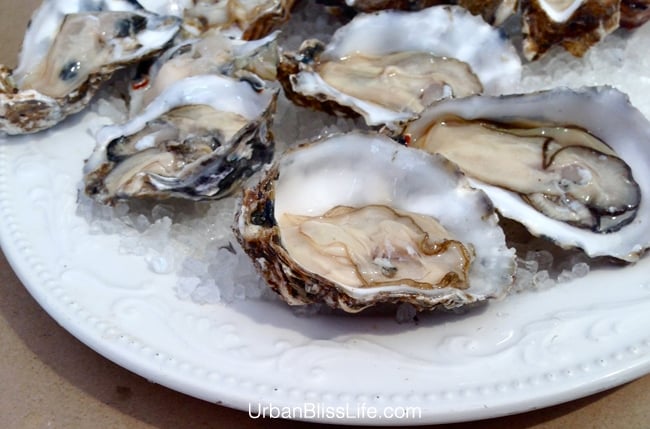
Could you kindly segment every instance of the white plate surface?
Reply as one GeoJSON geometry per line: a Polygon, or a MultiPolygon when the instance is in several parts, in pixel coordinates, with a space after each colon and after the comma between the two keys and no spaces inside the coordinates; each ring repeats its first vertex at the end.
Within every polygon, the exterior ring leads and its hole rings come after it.
{"type": "MultiPolygon", "coordinates": [[[[650,257],[633,266],[591,272],[587,277],[543,291],[523,293],[463,315],[433,315],[421,317],[418,325],[396,323],[391,317],[296,316],[279,301],[247,300],[232,304],[200,305],[175,296],[175,275],[158,275],[149,270],[141,257],[119,253],[119,237],[91,233],[87,222],[74,212],[83,162],[94,145],[88,129],[96,129],[101,120],[89,112],[39,136],[6,139],[0,142],[0,237],[3,250],[22,281],[43,308],[76,337],[111,360],[155,382],[196,397],[244,410],[264,405],[302,407],[340,413],[333,421],[357,424],[389,423],[367,415],[366,409],[386,410],[400,407],[419,407],[422,415],[389,421],[393,424],[449,422],[484,418],[529,410],[584,396],[622,383],[650,372],[650,295],[650,257]]],[[[316,415],[316,420],[325,420],[326,415],[316,415]]]]}

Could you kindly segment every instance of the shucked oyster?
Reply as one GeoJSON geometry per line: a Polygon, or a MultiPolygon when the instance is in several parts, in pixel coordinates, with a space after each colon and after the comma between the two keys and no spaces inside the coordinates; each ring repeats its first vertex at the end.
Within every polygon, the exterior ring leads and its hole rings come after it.
{"type": "Polygon", "coordinates": [[[241,209],[237,216],[235,232],[244,249],[272,288],[292,306],[320,302],[354,313],[374,304],[408,302],[420,310],[438,307],[452,308],[503,295],[511,282],[514,268],[514,251],[506,248],[504,236],[490,203],[482,192],[472,189],[453,165],[440,156],[424,156],[418,151],[400,146],[386,137],[373,134],[353,133],[333,136],[318,142],[299,147],[284,154],[257,186],[245,191],[241,209]]]}
{"type": "MultiPolygon", "coordinates": [[[[47,2],[36,14],[25,39],[19,65],[14,73],[4,67],[0,72],[0,130],[13,134],[36,132],[53,126],[69,115],[82,109],[90,100],[102,82],[108,79],[115,70],[158,52],[177,33],[181,21],[173,17],[155,15],[141,11],[106,11],[65,14],[60,23],[55,21],[62,15],[54,13],[51,17],[45,13],[61,2],[47,2]],[[48,39],[52,25],[58,28],[52,40],[48,39]],[[48,17],[54,21],[48,22],[48,17]]],[[[107,2],[123,6],[125,2],[107,2]]]]}
{"type": "Polygon", "coordinates": [[[264,37],[289,18],[289,12],[295,0],[200,0],[191,8],[186,10],[186,21],[190,20],[193,26],[203,31],[216,26],[220,28],[226,28],[234,26],[241,30],[241,37],[246,40],[252,40],[264,37]]]}
{"type": "Polygon", "coordinates": [[[252,40],[264,37],[289,18],[289,12],[295,0],[157,0],[140,0],[141,4],[148,10],[161,14],[171,14],[184,18],[183,28],[186,32],[195,37],[207,31],[214,29],[225,30],[246,40],[252,40]]]}
{"type": "Polygon", "coordinates": [[[435,101],[452,96],[460,97],[477,93],[498,94],[508,90],[518,82],[521,68],[520,60],[513,46],[483,20],[456,6],[439,6],[416,12],[388,11],[356,16],[351,22],[337,30],[329,44],[325,45],[315,39],[304,42],[298,53],[285,55],[279,69],[279,77],[289,98],[299,104],[341,113],[354,112],[363,116],[367,124],[374,126],[385,125],[391,126],[411,118],[435,101]]]}
{"type": "Polygon", "coordinates": [[[238,184],[270,160],[273,152],[273,142],[269,127],[278,90],[267,87],[263,81],[240,80],[220,75],[198,75],[179,80],[165,89],[140,113],[124,124],[105,127],[98,132],[96,150],[85,165],[85,190],[88,195],[103,203],[112,203],[117,199],[138,198],[166,198],[173,197],[195,199],[221,198],[232,191],[238,184]]]}
{"type": "Polygon", "coordinates": [[[404,131],[405,141],[428,152],[441,154],[453,161],[470,177],[473,184],[486,192],[502,215],[520,222],[534,234],[550,238],[561,245],[581,247],[590,257],[607,255],[633,262],[650,244],[650,174],[647,167],[650,163],[650,123],[631,105],[625,95],[612,88],[602,87],[577,90],[561,89],[533,94],[517,95],[498,98],[480,97],[444,101],[424,112],[421,117],[409,124],[404,131]]]}
{"type": "Polygon", "coordinates": [[[249,79],[253,82],[262,79],[271,81],[276,79],[276,71],[279,60],[277,41],[278,31],[260,39],[253,41],[246,41],[229,37],[219,30],[212,30],[202,34],[200,38],[182,41],[166,51],[153,63],[146,74],[138,79],[132,87],[130,95],[130,116],[137,114],[166,88],[175,82],[189,77],[198,75],[217,74],[242,79],[249,79]]]}
{"type": "Polygon", "coordinates": [[[523,44],[522,51],[528,60],[538,59],[553,46],[560,45],[576,56],[581,56],[591,47],[620,26],[628,28],[637,27],[650,19],[649,0],[319,0],[323,3],[337,5],[345,9],[350,7],[357,11],[369,12],[387,9],[418,10],[432,5],[455,4],[464,7],[473,14],[482,16],[486,22],[496,26],[506,25],[507,30],[521,31],[523,35],[523,44]],[[510,27],[507,22],[513,23],[516,19],[520,24],[510,27]]]}

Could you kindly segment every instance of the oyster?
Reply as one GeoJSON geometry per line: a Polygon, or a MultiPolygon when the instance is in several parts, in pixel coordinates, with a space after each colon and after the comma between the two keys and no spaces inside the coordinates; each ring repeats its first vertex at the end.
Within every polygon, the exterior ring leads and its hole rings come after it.
{"type": "Polygon", "coordinates": [[[137,198],[183,198],[195,200],[219,198],[228,194],[241,182],[271,159],[273,151],[273,140],[269,128],[278,90],[268,87],[260,80],[254,82],[217,75],[198,75],[176,81],[164,90],[140,113],[124,124],[108,126],[99,130],[95,151],[85,165],[85,193],[98,201],[111,204],[120,199],[137,198]]]}
{"type": "Polygon", "coordinates": [[[241,208],[237,215],[235,233],[242,246],[271,287],[292,306],[320,302],[354,313],[375,304],[407,302],[421,310],[439,307],[454,308],[503,295],[512,281],[514,266],[514,251],[506,247],[505,238],[489,201],[482,192],[472,189],[453,165],[440,156],[424,156],[418,151],[400,146],[385,136],[356,132],[328,137],[318,142],[301,146],[286,153],[268,170],[258,185],[245,191],[241,208]]]}
{"type": "Polygon", "coordinates": [[[505,31],[517,37],[521,31],[523,35],[522,51],[528,60],[536,60],[555,45],[561,45],[575,56],[581,56],[591,47],[620,26],[628,28],[637,27],[650,19],[647,0],[451,0],[322,0],[323,3],[330,4],[346,10],[369,12],[387,9],[418,10],[434,5],[451,4],[462,6],[475,15],[480,15],[490,24],[503,27],[505,31]],[[508,24],[517,22],[512,27],[508,24]]]}
{"type": "Polygon", "coordinates": [[[275,80],[279,56],[277,41],[278,31],[260,39],[253,41],[245,41],[227,36],[219,30],[212,30],[205,33],[199,38],[182,41],[166,51],[152,64],[146,74],[141,74],[131,87],[130,98],[130,111],[132,116],[137,113],[159,95],[166,88],[174,82],[185,78],[198,75],[215,74],[245,79],[249,79],[254,82],[260,79],[275,80]]]}
{"type": "MultiPolygon", "coordinates": [[[[65,14],[53,39],[48,39],[50,25],[43,13],[61,4],[57,2],[48,2],[37,12],[26,37],[18,68],[13,72],[3,67],[0,74],[0,130],[13,134],[37,132],[55,125],[69,115],[84,108],[102,83],[108,79],[114,71],[156,53],[172,39],[180,27],[180,21],[174,17],[154,15],[143,11],[103,11],[65,14]]],[[[61,14],[54,14],[52,18],[54,25],[61,14]]],[[[123,6],[127,2],[113,2],[123,6]]]]}
{"type": "Polygon", "coordinates": [[[246,40],[258,39],[269,34],[279,25],[287,20],[292,6],[295,0],[175,0],[171,1],[151,0],[141,0],[140,3],[148,10],[161,14],[170,14],[182,17],[184,21],[183,28],[191,37],[195,37],[207,31],[214,29],[228,30],[234,35],[246,40]]]}
{"type": "Polygon", "coordinates": [[[242,31],[241,37],[246,40],[252,40],[260,38],[270,33],[280,24],[286,21],[289,17],[290,10],[295,0],[213,0],[205,1],[196,2],[194,7],[186,11],[186,20],[191,20],[194,26],[204,31],[206,27],[211,28],[217,26],[221,28],[235,26],[242,31]]]}
{"type": "Polygon", "coordinates": [[[630,104],[626,95],[610,87],[597,87],[578,90],[560,89],[533,94],[505,96],[500,98],[478,97],[444,101],[424,112],[421,117],[406,126],[403,138],[414,147],[441,154],[457,164],[471,179],[472,184],[486,192],[502,215],[520,222],[535,235],[548,237],[562,246],[582,248],[589,256],[611,256],[628,261],[635,261],[650,244],[650,205],[647,199],[650,194],[650,174],[647,167],[650,163],[650,123],[630,104]]]}
{"type": "Polygon", "coordinates": [[[298,104],[341,113],[354,112],[363,116],[367,124],[373,126],[385,125],[392,128],[398,123],[412,118],[430,104],[442,98],[480,93],[497,94],[507,91],[519,80],[521,69],[520,60],[513,46],[483,20],[456,6],[430,7],[418,12],[385,11],[364,15],[357,15],[351,22],[337,30],[329,44],[325,45],[317,40],[305,41],[298,53],[283,56],[278,74],[288,97],[298,104]],[[473,34],[472,42],[468,44],[467,34],[473,34]]]}

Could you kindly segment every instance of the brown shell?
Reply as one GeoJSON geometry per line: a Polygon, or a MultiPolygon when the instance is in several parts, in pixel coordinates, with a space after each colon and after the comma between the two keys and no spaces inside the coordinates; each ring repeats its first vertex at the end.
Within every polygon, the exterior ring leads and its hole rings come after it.
{"type": "Polygon", "coordinates": [[[283,0],[281,5],[277,10],[260,16],[246,28],[242,36],[243,40],[255,40],[263,37],[269,34],[289,19],[291,10],[295,4],[295,0],[283,0]]]}
{"type": "Polygon", "coordinates": [[[523,21],[523,30],[524,36],[523,51],[527,59],[534,60],[538,58],[554,45],[558,44],[562,46],[573,55],[580,57],[592,46],[597,43],[619,26],[621,0],[587,0],[576,10],[566,22],[558,23],[551,20],[541,7],[537,0],[521,0],[520,4],[523,21]]]}
{"type": "MultiPolygon", "coordinates": [[[[99,73],[90,75],[88,79],[79,87],[64,97],[55,99],[31,90],[20,92],[14,87],[10,92],[0,92],[0,130],[10,134],[23,134],[39,132],[55,125],[67,117],[82,110],[90,101],[101,85],[111,77],[113,70],[105,69],[99,73]]],[[[3,87],[7,86],[7,79],[2,83],[3,87]]]]}
{"type": "MultiPolygon", "coordinates": [[[[505,0],[459,0],[455,3],[469,10],[474,15],[481,15],[486,22],[495,25],[499,25],[508,17],[502,17],[502,21],[497,22],[497,15],[501,6],[505,3],[505,0]]],[[[516,13],[518,5],[518,1],[514,0],[510,12],[510,16],[516,13]]]]}
{"type": "Polygon", "coordinates": [[[650,20],[650,0],[622,0],[621,9],[620,26],[626,28],[634,28],[640,26],[650,20]]]}

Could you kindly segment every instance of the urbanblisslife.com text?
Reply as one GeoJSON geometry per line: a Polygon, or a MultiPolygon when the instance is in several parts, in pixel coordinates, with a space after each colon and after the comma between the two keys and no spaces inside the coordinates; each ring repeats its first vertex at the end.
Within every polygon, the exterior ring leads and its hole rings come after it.
{"type": "Polygon", "coordinates": [[[313,419],[317,420],[340,419],[350,420],[359,419],[394,419],[399,420],[403,419],[416,420],[421,418],[422,412],[421,407],[407,406],[394,406],[378,407],[362,403],[349,404],[333,406],[315,402],[306,402],[297,406],[280,406],[272,404],[250,403],[248,409],[249,417],[254,419],[263,418],[277,418],[286,419],[309,420],[313,419]]]}

